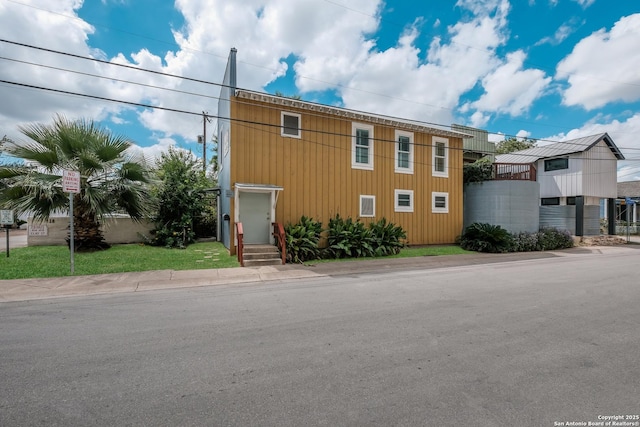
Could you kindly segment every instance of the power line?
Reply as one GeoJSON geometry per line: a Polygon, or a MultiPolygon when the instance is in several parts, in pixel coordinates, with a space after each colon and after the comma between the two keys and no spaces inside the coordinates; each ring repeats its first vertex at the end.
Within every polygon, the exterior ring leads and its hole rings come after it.
{"type": "MultiPolygon", "coordinates": [[[[186,77],[176,75],[142,68],[124,64],[120,64],[94,58],[73,54],[66,52],[54,50],[8,40],[0,38],[0,42],[3,42],[29,48],[77,58],[106,64],[149,73],[200,83],[222,87],[231,88],[231,86],[213,82],[186,77]]],[[[452,127],[449,125],[417,120],[410,120],[413,122],[425,124],[429,126],[436,126],[450,128],[452,127]]],[[[376,114],[376,116],[385,117],[395,120],[403,121],[407,121],[406,119],[387,115],[376,114]]],[[[550,142],[562,142],[553,140],[540,138],[531,138],[537,141],[550,142]]],[[[372,115],[372,113],[359,110],[349,110],[361,114],[372,115]]],[[[504,133],[505,136],[516,137],[518,136],[504,133]]],[[[385,96],[385,95],[370,92],[371,94],[385,96]]],[[[635,150],[635,148],[624,148],[627,150],[635,150]]],[[[148,85],[148,87],[160,88],[156,86],[148,85]]],[[[388,96],[390,98],[401,100],[401,99],[388,96]]],[[[208,97],[214,99],[219,99],[215,97],[208,97]]],[[[308,100],[302,102],[311,103],[308,100]]],[[[495,132],[486,131],[490,133],[497,133],[495,132]]]]}
{"type": "Polygon", "coordinates": [[[149,88],[156,89],[189,95],[190,95],[213,99],[220,99],[216,97],[199,93],[184,91],[177,89],[169,88],[126,80],[84,72],[64,68],[40,64],[22,60],[0,56],[0,59],[29,65],[61,71],[68,72],[70,73],[103,79],[124,83],[136,85],[149,88]]]}
{"type": "Polygon", "coordinates": [[[70,53],[36,46],[4,39],[0,39],[0,42],[2,42],[28,48],[57,54],[100,63],[108,65],[130,69],[168,77],[177,78],[187,81],[223,87],[230,87],[230,86],[199,79],[181,76],[143,68],[125,64],[121,64],[99,59],[70,53]]]}
{"type": "MultiPolygon", "coordinates": [[[[40,86],[14,82],[0,79],[0,83],[4,83],[17,86],[63,94],[88,98],[146,108],[155,109],[188,115],[203,116],[203,112],[196,112],[172,108],[121,100],[94,95],[85,94],[58,89],[48,88],[40,86]]],[[[281,129],[280,125],[250,120],[246,120],[235,118],[222,117],[217,115],[213,115],[205,114],[207,118],[225,119],[240,123],[264,126],[281,129]]],[[[316,133],[325,135],[345,137],[351,138],[354,135],[311,129],[300,129],[306,132],[316,133]]],[[[373,137],[372,141],[376,142],[395,143],[398,141],[373,137]]],[[[431,144],[419,144],[415,142],[411,145],[421,147],[435,147],[431,144]]],[[[449,147],[450,150],[469,151],[462,148],[457,148],[449,147]]],[[[535,158],[537,160],[539,156],[524,154],[522,156],[535,158]]],[[[382,124],[377,125],[393,129],[393,126],[382,124]]],[[[476,151],[485,154],[493,154],[495,153],[476,151]]]]}

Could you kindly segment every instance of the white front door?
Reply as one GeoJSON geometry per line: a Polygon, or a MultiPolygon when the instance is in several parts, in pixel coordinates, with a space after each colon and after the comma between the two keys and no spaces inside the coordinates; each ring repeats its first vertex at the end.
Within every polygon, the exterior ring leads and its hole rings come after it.
{"type": "Polygon", "coordinates": [[[239,194],[239,220],[243,226],[245,244],[266,244],[270,243],[271,231],[271,193],[265,192],[251,192],[241,191],[239,194]]]}

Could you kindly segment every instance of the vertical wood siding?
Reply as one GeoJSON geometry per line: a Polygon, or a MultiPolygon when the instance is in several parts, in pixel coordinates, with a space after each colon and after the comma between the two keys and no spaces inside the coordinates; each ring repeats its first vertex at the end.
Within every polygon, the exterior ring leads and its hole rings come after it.
{"type": "Polygon", "coordinates": [[[414,245],[453,243],[461,231],[463,220],[462,191],[462,139],[449,137],[449,178],[431,177],[432,135],[414,132],[414,171],[412,175],[395,173],[394,166],[395,145],[395,128],[374,124],[374,171],[351,168],[352,120],[316,112],[293,109],[246,99],[232,99],[232,120],[231,183],[270,184],[284,187],[277,201],[276,220],[285,224],[297,222],[303,214],[318,220],[326,227],[330,219],[337,214],[355,219],[359,217],[359,195],[375,195],[375,218],[361,218],[364,224],[384,218],[406,229],[408,243],[414,245]],[[301,114],[302,135],[300,139],[281,136],[280,125],[282,111],[301,114]],[[414,190],[414,213],[395,212],[395,189],[414,190]],[[445,192],[449,194],[449,214],[432,213],[432,192],[445,192]]]}

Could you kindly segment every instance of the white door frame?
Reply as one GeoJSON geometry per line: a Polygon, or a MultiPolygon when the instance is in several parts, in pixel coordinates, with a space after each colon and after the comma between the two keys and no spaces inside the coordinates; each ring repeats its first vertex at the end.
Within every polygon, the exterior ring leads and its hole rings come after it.
{"type": "MultiPolygon", "coordinates": [[[[283,188],[278,186],[270,185],[251,184],[235,183],[234,200],[234,223],[240,222],[240,192],[266,193],[270,193],[270,213],[271,223],[276,222],[276,206],[279,192],[283,190],[283,188]]],[[[271,231],[269,234],[269,242],[274,245],[275,239],[271,231]]],[[[237,245],[237,236],[234,232],[235,239],[234,239],[236,247],[237,245]]]]}

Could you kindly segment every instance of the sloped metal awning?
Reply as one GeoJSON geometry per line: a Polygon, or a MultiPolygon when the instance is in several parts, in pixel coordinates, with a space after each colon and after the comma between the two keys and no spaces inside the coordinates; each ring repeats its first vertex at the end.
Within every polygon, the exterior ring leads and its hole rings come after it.
{"type": "Polygon", "coordinates": [[[234,188],[239,190],[250,191],[264,192],[271,191],[281,191],[284,189],[283,187],[269,184],[262,184],[240,183],[235,183],[234,188]]]}

